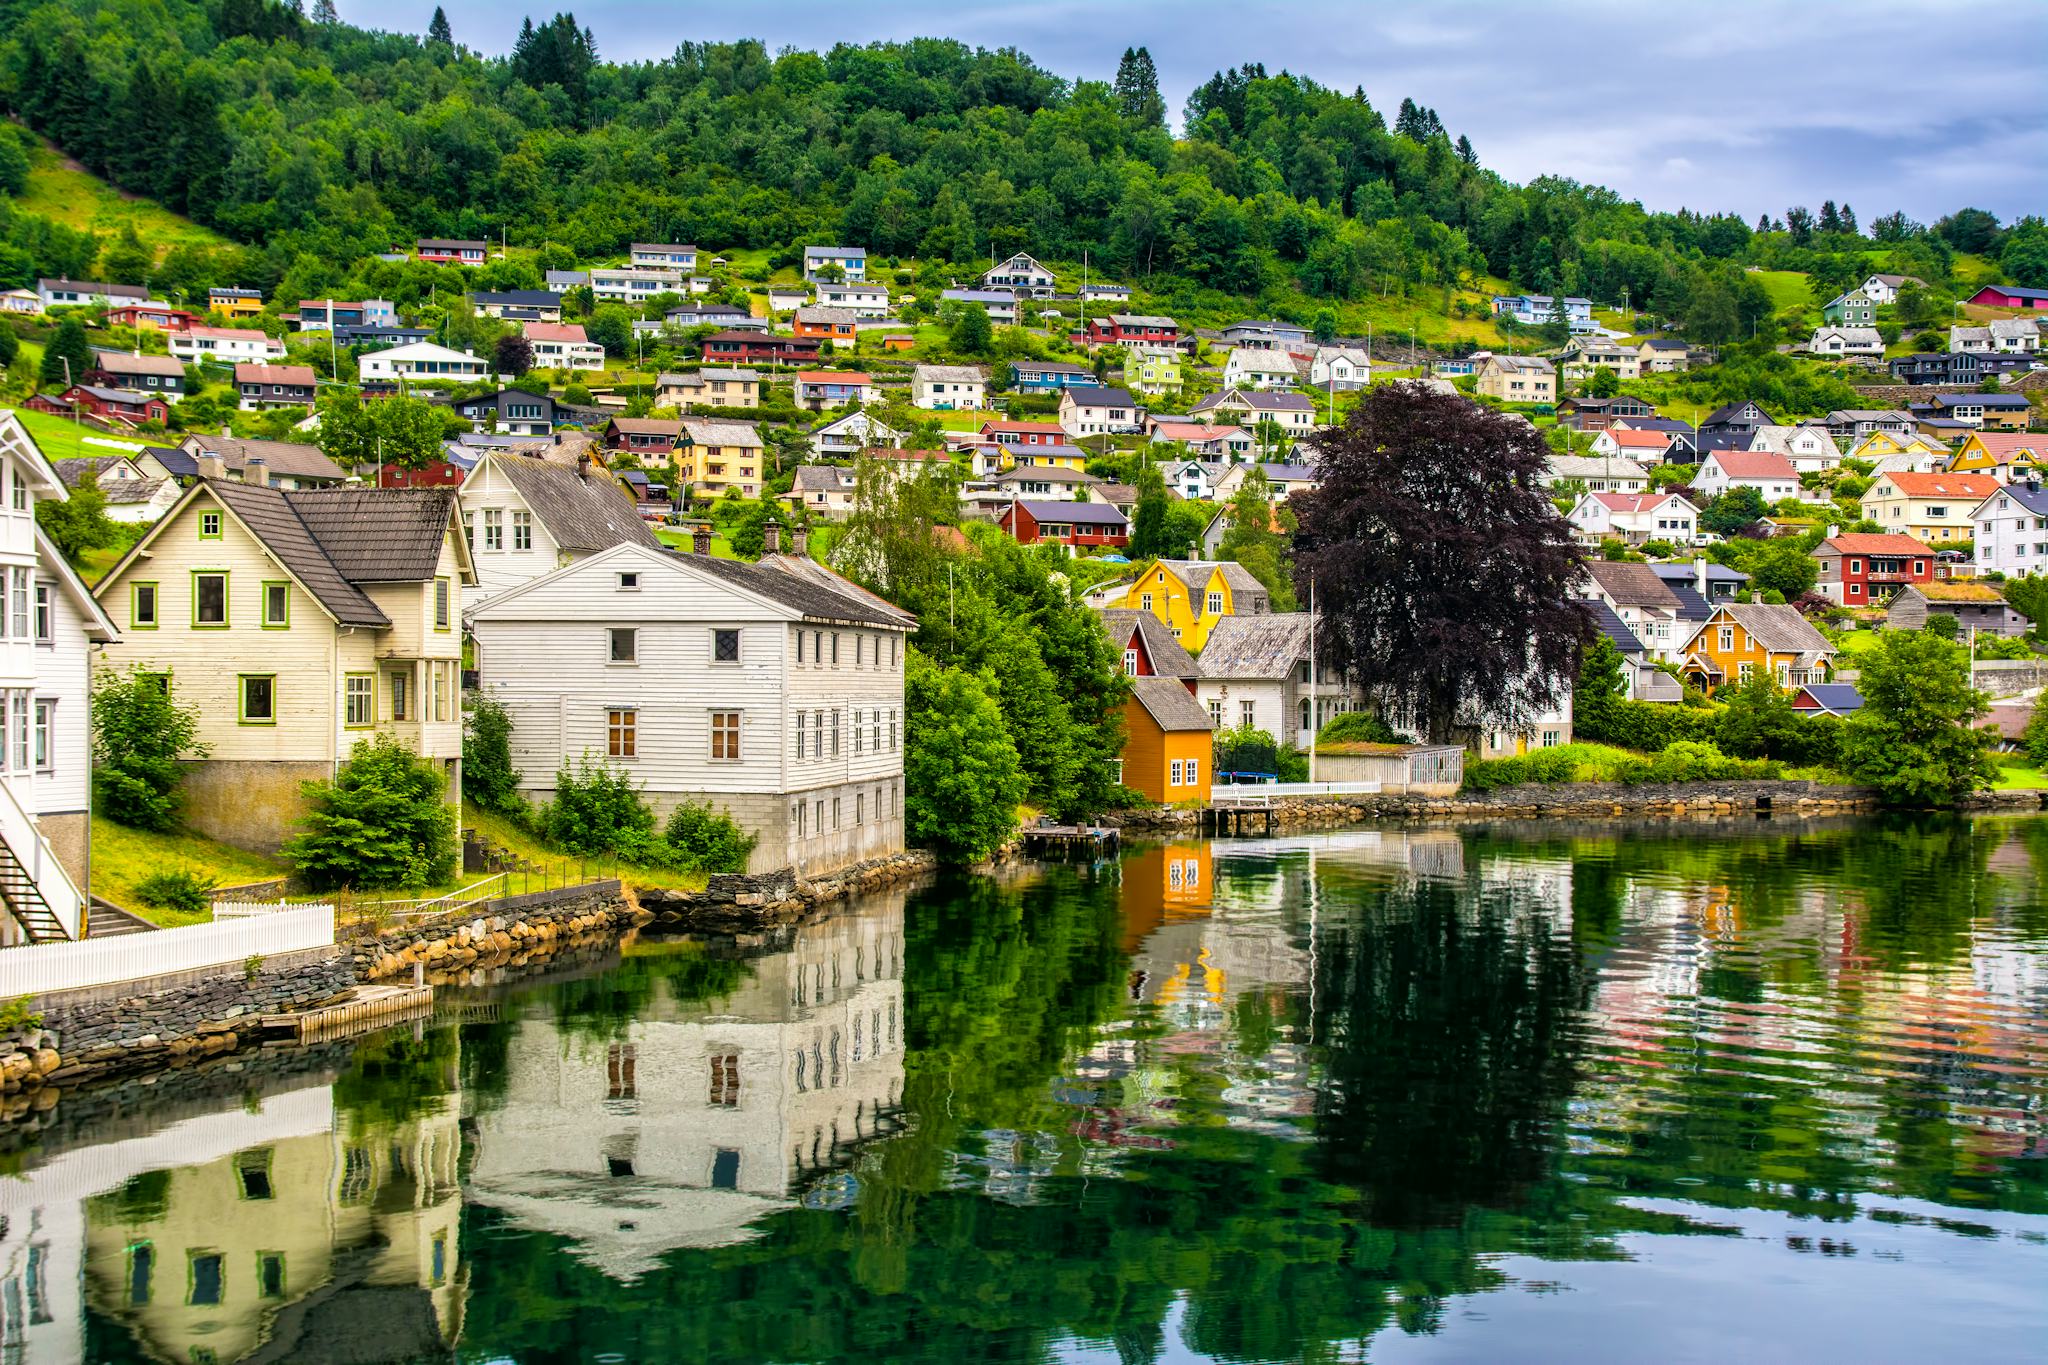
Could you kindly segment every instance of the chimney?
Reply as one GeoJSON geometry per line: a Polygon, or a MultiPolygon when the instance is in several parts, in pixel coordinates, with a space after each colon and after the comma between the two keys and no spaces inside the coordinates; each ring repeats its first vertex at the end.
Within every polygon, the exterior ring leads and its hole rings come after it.
{"type": "Polygon", "coordinates": [[[596,461],[587,449],[579,455],[577,465],[579,476],[585,480],[589,480],[595,471],[596,461]]]}
{"type": "Polygon", "coordinates": [[[224,460],[219,454],[208,451],[202,451],[195,457],[199,478],[215,480],[225,480],[227,471],[224,460]]]}
{"type": "Polygon", "coordinates": [[[1708,561],[1704,555],[1694,557],[1693,566],[1693,575],[1695,588],[1699,596],[1704,600],[1710,600],[1708,589],[1708,561]]]}
{"type": "Polygon", "coordinates": [[[1831,541],[1837,537],[1839,533],[1839,528],[1833,524],[1829,524],[1825,529],[1823,544],[1827,541],[1831,541]]]}
{"type": "Polygon", "coordinates": [[[799,524],[793,528],[792,537],[792,553],[799,558],[808,557],[808,531],[806,526],[799,524]]]}
{"type": "Polygon", "coordinates": [[[246,459],[243,480],[247,484],[260,487],[267,487],[269,482],[266,462],[262,456],[252,455],[246,459]]]}
{"type": "Polygon", "coordinates": [[[780,523],[772,519],[763,524],[763,555],[780,555],[780,523]]]}
{"type": "Polygon", "coordinates": [[[710,523],[698,523],[692,529],[692,550],[694,554],[708,556],[711,552],[711,545],[713,532],[710,523]]]}

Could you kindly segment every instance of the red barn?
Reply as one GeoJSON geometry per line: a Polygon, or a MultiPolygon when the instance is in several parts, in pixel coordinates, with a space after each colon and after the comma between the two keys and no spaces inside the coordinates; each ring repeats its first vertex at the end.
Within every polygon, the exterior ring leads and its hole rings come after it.
{"type": "Polygon", "coordinates": [[[2005,285],[1986,285],[1965,301],[1973,305],[1993,307],[2048,310],[2048,290],[2005,285]]]}
{"type": "Polygon", "coordinates": [[[998,524],[1022,545],[1050,541],[1078,548],[1120,548],[1128,542],[1128,521],[1120,510],[1107,504],[1039,501],[1022,501],[1009,504],[998,519],[998,524]]]}
{"type": "Polygon", "coordinates": [[[1815,589],[1838,605],[1863,606],[1882,600],[1905,585],[1931,583],[1935,577],[1935,553],[1912,536],[1900,534],[1856,534],[1835,535],[1819,544],[1812,553],[1820,567],[1815,589]]]}
{"type": "Polygon", "coordinates": [[[133,390],[76,385],[54,398],[37,394],[25,405],[37,411],[67,416],[81,411],[105,422],[135,424],[150,421],[162,422],[168,418],[168,408],[162,398],[154,394],[133,390]]]}
{"type": "Polygon", "coordinates": [[[1091,343],[1131,344],[1136,343],[1157,346],[1172,346],[1178,343],[1178,328],[1173,319],[1161,316],[1122,314],[1111,315],[1088,319],[1085,340],[1091,343]]]}

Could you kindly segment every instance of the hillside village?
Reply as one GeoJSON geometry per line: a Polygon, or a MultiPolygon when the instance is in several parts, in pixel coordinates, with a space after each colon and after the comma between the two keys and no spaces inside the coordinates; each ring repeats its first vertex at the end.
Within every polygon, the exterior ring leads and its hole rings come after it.
{"type": "MultiPolygon", "coordinates": [[[[1959,635],[1986,665],[2033,661],[2048,529],[2043,463],[2047,290],[2000,282],[1982,258],[1936,279],[1871,269],[1823,302],[1818,280],[1752,266],[1750,338],[1628,297],[1511,291],[1558,275],[1404,286],[1405,327],[1377,307],[1270,294],[1238,314],[1225,296],[1024,248],[967,266],[822,235],[777,246],[645,240],[594,253],[490,237],[416,237],[319,271],[348,297],[232,273],[238,254],[143,238],[130,223],[70,277],[33,273],[1,295],[16,638],[64,646],[20,656],[8,693],[19,837],[63,869],[31,936],[75,929],[88,892],[87,717],[94,668],[152,678],[196,719],[181,818],[196,836],[274,859],[305,819],[303,784],[333,780],[359,740],[388,735],[440,771],[449,803],[463,800],[464,716],[484,698],[507,718],[518,800],[544,807],[581,764],[625,772],[657,819],[706,802],[750,840],[744,870],[824,875],[918,843],[904,754],[920,718],[905,686],[914,640],[936,639],[930,604],[892,586],[889,536],[914,523],[949,557],[1030,551],[1034,571],[1091,614],[1117,674],[1098,777],[1029,775],[1041,807],[1205,803],[1227,781],[1311,781],[1382,745],[1429,738],[1316,655],[1317,621],[1292,568],[1297,501],[1319,489],[1325,440],[1380,386],[1400,385],[1509,416],[1550,452],[1538,482],[1586,560],[1575,590],[1592,638],[1613,645],[1627,701],[1689,710],[1764,676],[1806,716],[1853,716],[1859,656],[1888,629],[1959,635]]],[[[1474,764],[1575,743],[1571,678],[1548,706],[1503,722],[1474,706],[1459,736],[1474,764]]],[[[1870,266],[1894,255],[1828,203],[1820,228],[1870,266]]],[[[1996,742],[2016,748],[2038,683],[2020,669],[1996,742]]],[[[4,127],[47,169],[55,150],[4,127]]]]}

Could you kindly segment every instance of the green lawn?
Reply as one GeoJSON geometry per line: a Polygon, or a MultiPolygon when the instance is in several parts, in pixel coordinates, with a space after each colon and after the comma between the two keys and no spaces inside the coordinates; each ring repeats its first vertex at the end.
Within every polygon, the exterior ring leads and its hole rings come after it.
{"type": "MultiPolygon", "coordinates": [[[[52,460],[93,455],[126,454],[122,445],[88,443],[87,438],[139,445],[145,442],[129,436],[115,436],[69,419],[24,408],[15,408],[15,414],[46,456],[52,460]]],[[[170,444],[169,438],[159,438],[170,444]]]]}
{"type": "Polygon", "coordinates": [[[209,915],[187,915],[146,907],[134,892],[138,883],[160,872],[187,871],[221,885],[235,885],[284,877],[290,869],[282,860],[250,853],[192,834],[167,835],[131,829],[97,817],[92,820],[92,867],[91,892],[165,927],[205,921],[209,915]]]}
{"type": "Polygon", "coordinates": [[[13,201],[15,207],[32,215],[76,229],[112,236],[131,224],[143,241],[161,251],[181,244],[215,249],[232,245],[226,238],[149,200],[132,197],[85,171],[43,140],[29,135],[31,169],[26,193],[13,201]]]}
{"type": "Polygon", "coordinates": [[[1751,277],[1759,281],[1768,293],[1774,308],[1779,311],[1804,311],[1809,305],[1808,276],[1803,272],[1765,270],[1750,273],[1751,277]]]}
{"type": "Polygon", "coordinates": [[[2001,762],[1998,779],[1994,784],[1994,790],[2016,790],[2048,788],[2048,772],[2033,764],[2021,761],[2009,761],[2019,756],[2006,756],[2008,761],[2001,762]]]}

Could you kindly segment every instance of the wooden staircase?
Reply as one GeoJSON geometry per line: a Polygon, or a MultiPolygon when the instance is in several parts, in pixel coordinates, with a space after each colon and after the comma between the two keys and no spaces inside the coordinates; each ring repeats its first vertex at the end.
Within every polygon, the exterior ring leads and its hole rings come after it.
{"type": "Polygon", "coordinates": [[[34,877],[9,844],[0,839],[0,898],[30,944],[69,941],[70,937],[63,922],[50,905],[34,877]]]}

